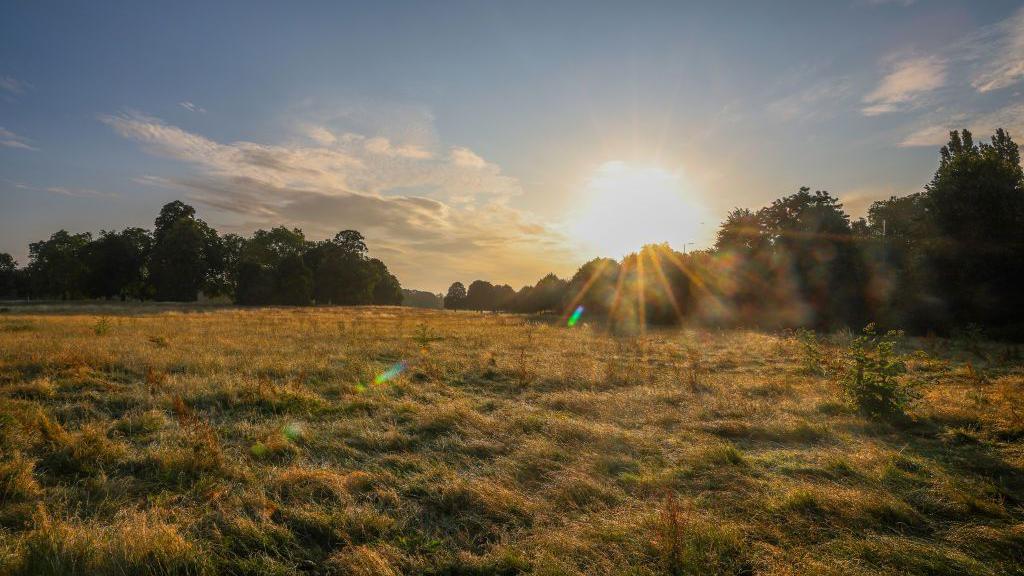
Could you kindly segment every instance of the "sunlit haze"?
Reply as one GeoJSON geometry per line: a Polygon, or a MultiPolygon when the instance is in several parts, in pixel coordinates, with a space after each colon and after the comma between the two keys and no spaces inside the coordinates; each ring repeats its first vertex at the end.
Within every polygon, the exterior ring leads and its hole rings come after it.
{"type": "Polygon", "coordinates": [[[681,251],[706,237],[704,229],[708,224],[704,200],[680,172],[652,166],[636,166],[620,161],[612,161],[601,165],[582,187],[579,211],[574,214],[568,234],[580,242],[584,251],[589,255],[619,258],[645,244],[667,242],[681,251]]]}

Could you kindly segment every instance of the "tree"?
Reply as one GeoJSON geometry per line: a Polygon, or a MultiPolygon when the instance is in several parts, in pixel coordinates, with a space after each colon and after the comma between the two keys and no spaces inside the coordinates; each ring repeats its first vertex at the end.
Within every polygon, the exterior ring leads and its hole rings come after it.
{"type": "Polygon", "coordinates": [[[1024,313],[1017,304],[1024,275],[1024,178],[1018,148],[1005,130],[999,129],[988,144],[975,145],[970,131],[951,132],[949,143],[941,149],[939,166],[931,182],[926,186],[924,202],[934,222],[937,237],[927,247],[926,259],[934,274],[937,293],[949,312],[949,320],[954,327],[974,323],[987,324],[1019,332],[1024,331],[1024,313]]]}
{"type": "Polygon", "coordinates": [[[14,299],[17,295],[17,263],[11,255],[7,253],[0,253],[0,299],[14,299]]]}
{"type": "Polygon", "coordinates": [[[403,300],[403,291],[397,278],[389,272],[385,264],[381,261],[377,259],[369,259],[368,264],[373,274],[374,280],[372,295],[372,303],[376,305],[401,305],[403,300]]]}
{"type": "Polygon", "coordinates": [[[568,284],[567,291],[570,308],[581,305],[591,314],[607,314],[611,309],[615,296],[620,269],[618,262],[609,258],[596,258],[589,261],[579,268],[568,284]]]}
{"type": "Polygon", "coordinates": [[[754,213],[747,209],[737,208],[728,213],[725,220],[720,226],[716,240],[715,251],[732,251],[747,255],[763,247],[765,234],[762,228],[762,220],[754,213]]]}
{"type": "Polygon", "coordinates": [[[508,284],[494,286],[493,298],[495,310],[507,310],[515,297],[516,294],[514,289],[508,284]]]}
{"type": "Polygon", "coordinates": [[[292,254],[283,258],[277,265],[274,271],[275,275],[275,287],[274,302],[279,304],[295,306],[302,306],[309,305],[311,300],[313,284],[312,272],[307,268],[300,254],[292,254]]]}
{"type": "Polygon", "coordinates": [[[409,289],[402,289],[403,296],[402,305],[411,307],[435,309],[443,309],[444,296],[441,294],[437,294],[425,291],[409,289]]]}
{"type": "Polygon", "coordinates": [[[257,230],[250,239],[244,241],[239,250],[238,259],[240,263],[235,296],[238,303],[248,305],[282,304],[287,305],[309,305],[313,291],[313,274],[303,259],[308,244],[301,230],[296,228],[290,230],[282,226],[269,230],[257,230]]]}
{"type": "Polygon", "coordinates": [[[357,231],[353,230],[345,230],[337,233],[332,242],[341,249],[346,254],[361,258],[365,258],[368,250],[363,235],[357,231]]]}
{"type": "Polygon", "coordinates": [[[515,299],[514,307],[516,311],[528,313],[543,312],[561,312],[565,303],[568,283],[550,272],[538,281],[536,285],[528,290],[521,290],[515,299]]]}
{"type": "Polygon", "coordinates": [[[448,289],[447,294],[444,298],[444,309],[455,310],[463,308],[463,304],[466,298],[467,294],[465,286],[460,282],[454,282],[448,289]]]}
{"type": "Polygon", "coordinates": [[[491,283],[481,280],[476,280],[469,285],[463,303],[463,307],[467,309],[480,311],[485,310],[493,310],[496,308],[494,287],[491,283]]]}
{"type": "Polygon", "coordinates": [[[825,191],[810,192],[808,187],[801,187],[797,193],[777,200],[757,213],[761,228],[770,245],[776,272],[783,273],[788,267],[792,288],[785,282],[779,282],[779,276],[764,282],[765,286],[783,287],[782,291],[775,291],[773,307],[784,312],[774,322],[792,326],[807,325],[824,328],[865,323],[863,302],[859,297],[862,277],[849,219],[838,200],[825,191]]]}
{"type": "Polygon", "coordinates": [[[149,268],[155,299],[161,301],[195,301],[200,290],[204,289],[213,296],[221,285],[220,279],[224,272],[224,252],[220,237],[203,221],[195,218],[195,209],[179,200],[164,205],[155,221],[154,244],[149,268]]]}
{"type": "Polygon", "coordinates": [[[52,235],[48,240],[29,244],[30,256],[29,271],[33,293],[44,297],[59,298],[63,300],[83,297],[87,271],[85,253],[92,238],[90,233],[71,234],[64,230],[60,230],[52,235]]]}
{"type": "Polygon", "coordinates": [[[220,275],[209,282],[216,287],[212,291],[218,294],[229,295],[237,299],[238,278],[243,249],[246,241],[242,236],[231,233],[220,236],[222,270],[220,275]]]}
{"type": "Polygon", "coordinates": [[[89,296],[108,299],[118,297],[123,301],[130,298],[141,299],[147,297],[146,284],[147,264],[153,244],[153,240],[148,231],[140,228],[128,228],[120,232],[102,231],[100,237],[90,243],[86,249],[86,256],[88,272],[86,286],[89,296]]]}
{"type": "Polygon", "coordinates": [[[177,221],[184,219],[194,219],[195,215],[195,209],[191,206],[184,203],[178,200],[166,204],[162,207],[158,216],[155,221],[154,238],[158,243],[177,221]]]}
{"type": "Polygon", "coordinates": [[[154,287],[154,298],[158,301],[195,301],[208,273],[208,266],[205,258],[206,236],[202,227],[196,220],[184,218],[175,222],[161,234],[154,247],[150,264],[151,281],[154,287]]]}
{"type": "Polygon", "coordinates": [[[314,275],[314,293],[318,303],[348,305],[371,304],[374,300],[374,285],[377,275],[366,255],[367,249],[363,237],[358,231],[346,230],[337,234],[333,240],[319,242],[307,252],[306,256],[314,275]]]}

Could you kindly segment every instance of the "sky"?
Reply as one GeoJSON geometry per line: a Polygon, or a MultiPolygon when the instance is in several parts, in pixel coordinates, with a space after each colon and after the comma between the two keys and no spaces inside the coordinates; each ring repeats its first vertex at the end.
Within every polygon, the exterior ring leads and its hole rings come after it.
{"type": "Polygon", "coordinates": [[[28,264],[28,244],[61,229],[94,232],[137,226],[151,228],[161,204],[182,198],[219,231],[245,234],[279,225],[301,228],[309,239],[325,239],[344,229],[358,229],[405,287],[441,291],[453,281],[488,280],[522,287],[551,271],[565,278],[594,256],[620,257],[645,242],[669,241],[678,250],[708,248],[723,217],[733,207],[757,208],[805,186],[837,194],[853,217],[863,216],[873,200],[919,191],[932,175],[948,130],[967,127],[984,140],[999,125],[1024,142],[1024,1],[857,0],[793,2],[265,2],[56,2],[9,0],[0,4],[0,250],[28,264]]]}

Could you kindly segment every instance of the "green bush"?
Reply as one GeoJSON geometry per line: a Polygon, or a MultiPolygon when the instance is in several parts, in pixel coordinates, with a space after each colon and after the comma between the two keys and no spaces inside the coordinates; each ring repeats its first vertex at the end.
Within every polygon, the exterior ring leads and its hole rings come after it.
{"type": "Polygon", "coordinates": [[[906,371],[906,365],[895,349],[903,336],[902,331],[891,330],[883,334],[877,334],[873,322],[865,327],[862,335],[852,341],[847,354],[848,365],[843,382],[844,390],[851,401],[862,413],[873,418],[904,417],[907,408],[917,397],[914,387],[902,378],[906,371]]]}
{"type": "Polygon", "coordinates": [[[801,345],[802,355],[802,368],[805,373],[810,375],[821,376],[825,376],[825,360],[824,353],[816,333],[811,330],[800,328],[793,334],[801,345]]]}

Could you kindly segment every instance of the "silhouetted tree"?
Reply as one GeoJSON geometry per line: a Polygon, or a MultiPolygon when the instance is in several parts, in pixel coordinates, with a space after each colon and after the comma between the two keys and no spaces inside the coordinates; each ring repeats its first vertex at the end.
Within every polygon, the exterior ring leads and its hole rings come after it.
{"type": "Polygon", "coordinates": [[[618,262],[609,258],[596,258],[582,265],[569,282],[567,288],[567,296],[568,300],[566,308],[570,312],[577,306],[582,305],[589,314],[605,315],[611,310],[615,297],[620,268],[618,262]]]}
{"type": "Polygon", "coordinates": [[[314,272],[314,292],[318,303],[349,305],[369,304],[373,302],[375,274],[366,255],[367,249],[364,238],[358,231],[346,230],[337,234],[333,240],[321,242],[311,249],[307,258],[314,272]]]}
{"type": "Polygon", "coordinates": [[[108,299],[118,297],[123,301],[127,299],[143,299],[147,297],[147,265],[153,245],[153,239],[149,232],[140,228],[128,228],[120,232],[102,231],[100,237],[90,243],[86,248],[87,282],[87,291],[90,296],[108,299]]]}
{"type": "Polygon", "coordinates": [[[14,299],[17,295],[17,263],[11,255],[7,253],[0,253],[0,299],[14,299]]]}
{"type": "Polygon", "coordinates": [[[397,278],[389,272],[385,264],[378,259],[369,259],[368,264],[373,277],[372,303],[376,305],[401,305],[403,300],[403,292],[397,278]]]}
{"type": "Polygon", "coordinates": [[[196,301],[200,289],[209,288],[212,293],[219,287],[217,280],[223,273],[223,252],[219,236],[205,222],[194,217],[195,211],[193,207],[176,200],[164,206],[155,222],[154,238],[155,242],[149,267],[151,281],[153,285],[155,299],[161,301],[196,301]]]}
{"type": "Polygon", "coordinates": [[[296,228],[290,230],[282,226],[268,230],[258,230],[242,244],[239,254],[239,271],[235,295],[237,303],[249,305],[283,304],[288,305],[309,305],[312,294],[312,273],[302,259],[308,244],[301,230],[296,228]]]}
{"type": "Polygon", "coordinates": [[[493,310],[496,308],[494,298],[494,287],[491,283],[481,280],[476,280],[469,285],[463,305],[464,309],[476,310],[480,311],[485,310],[493,310]]]}
{"type": "Polygon", "coordinates": [[[526,313],[547,312],[554,312],[561,313],[566,304],[566,300],[568,283],[550,272],[538,281],[536,285],[528,289],[525,288],[519,292],[513,300],[510,308],[514,311],[526,313]]]}
{"type": "Polygon", "coordinates": [[[274,303],[296,306],[310,305],[313,288],[312,272],[307,268],[300,254],[290,254],[283,258],[274,269],[275,283],[274,303]]]}
{"type": "Polygon", "coordinates": [[[445,309],[455,310],[462,309],[467,295],[465,286],[460,282],[454,282],[449,288],[443,302],[445,309]]]}
{"type": "Polygon", "coordinates": [[[91,241],[91,233],[71,234],[61,229],[45,241],[31,243],[29,247],[30,255],[29,271],[33,294],[44,297],[66,299],[82,298],[85,294],[87,271],[85,254],[86,248],[91,241]]]}
{"type": "Polygon", "coordinates": [[[402,303],[403,306],[434,309],[442,309],[444,306],[444,295],[419,290],[407,289],[402,289],[403,298],[402,303]]]}
{"type": "Polygon", "coordinates": [[[953,326],[975,323],[1004,327],[1014,326],[1016,331],[1024,332],[1024,312],[1019,305],[1024,268],[1024,183],[1018,147],[1004,130],[999,129],[988,144],[975,145],[970,131],[950,132],[950,142],[941,149],[940,164],[932,180],[926,187],[924,202],[934,222],[938,238],[928,247],[928,263],[932,267],[939,295],[949,311],[953,326]]]}

